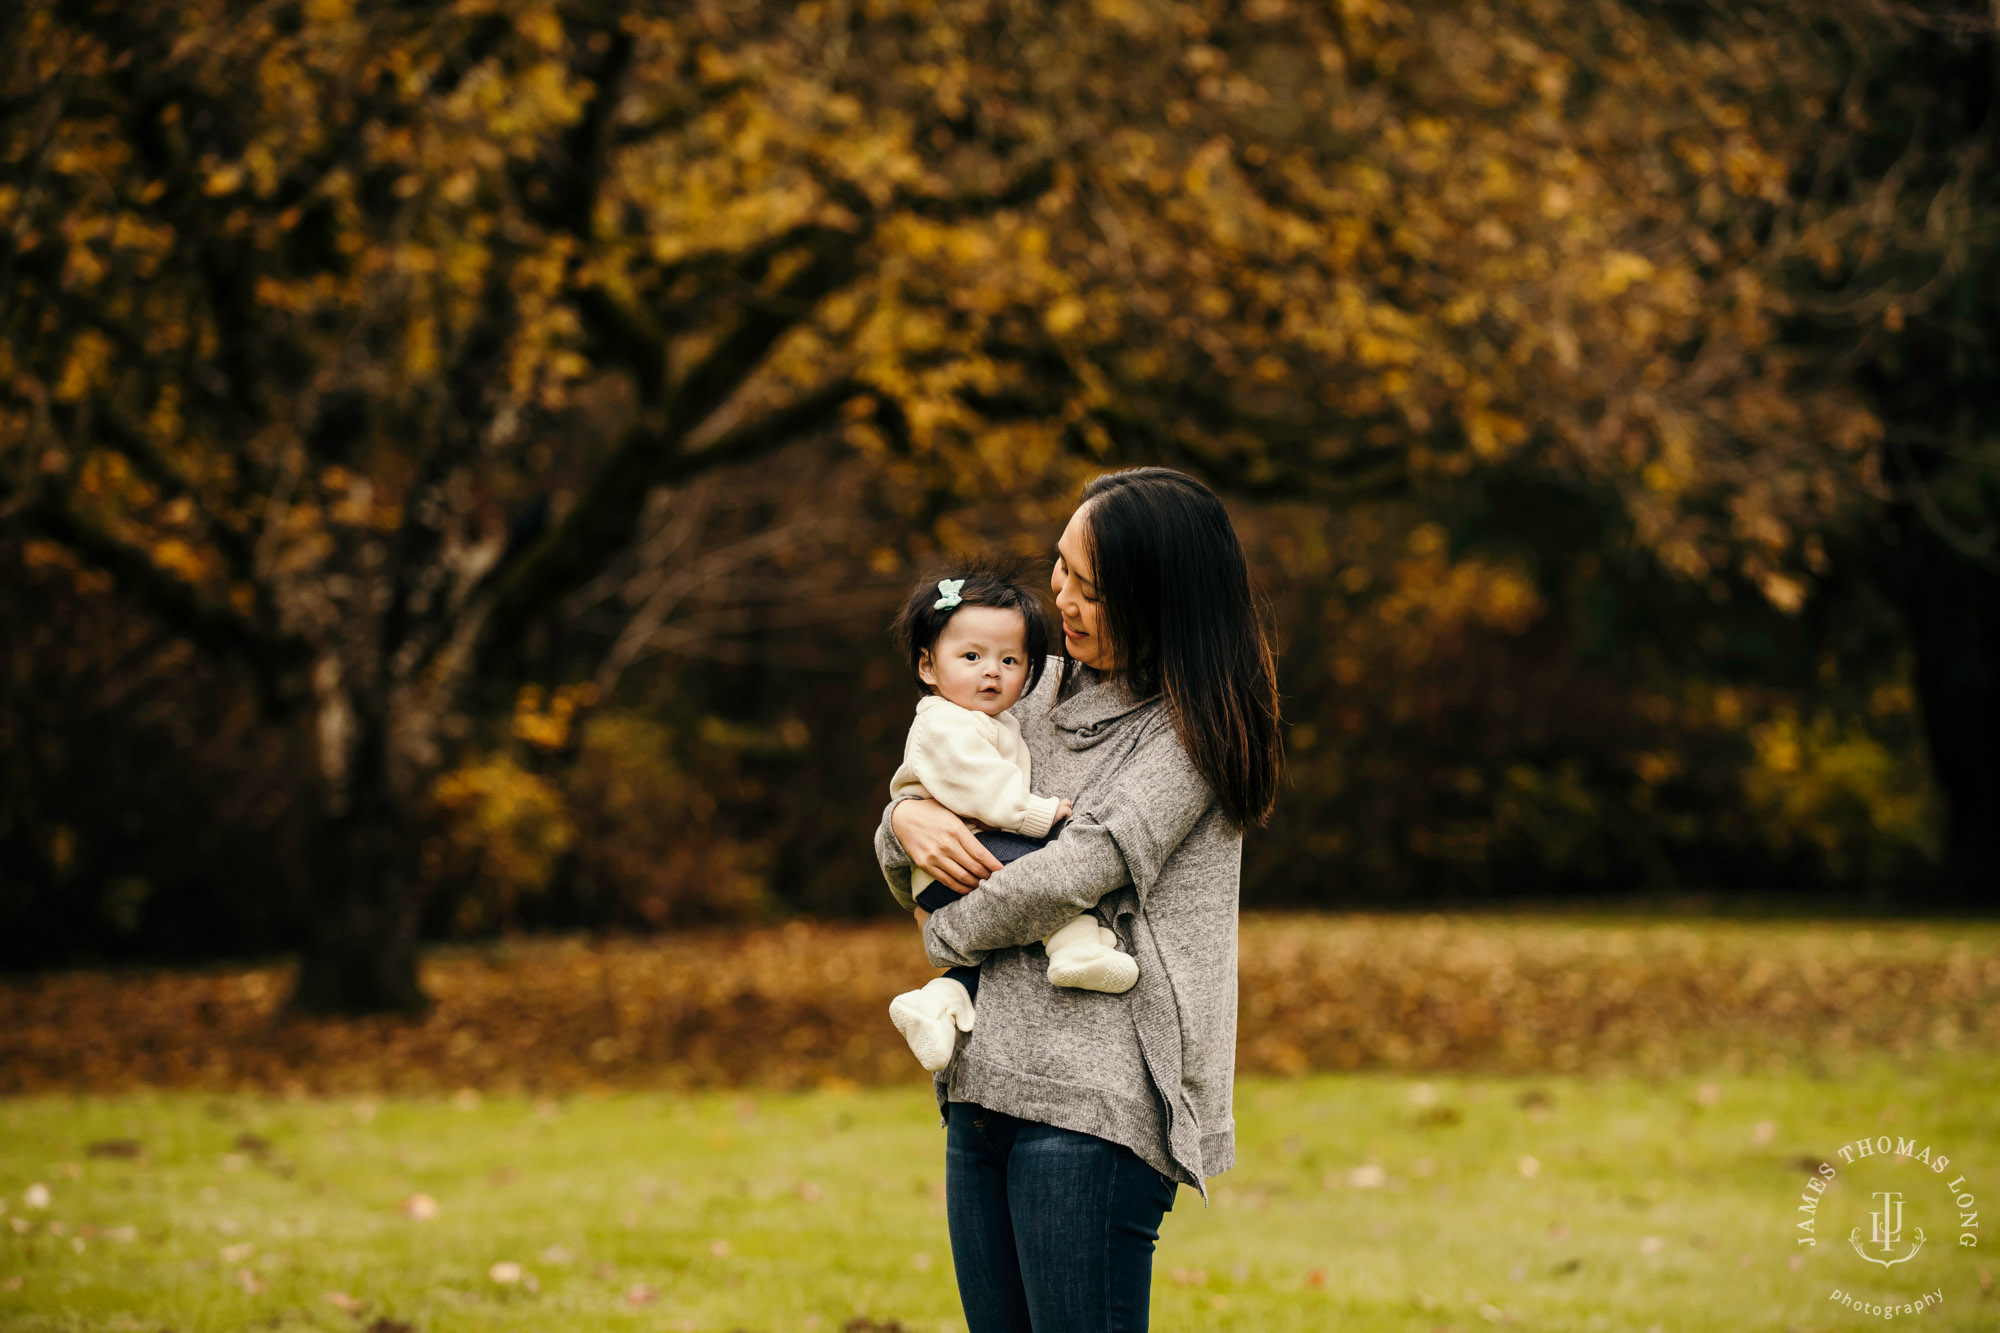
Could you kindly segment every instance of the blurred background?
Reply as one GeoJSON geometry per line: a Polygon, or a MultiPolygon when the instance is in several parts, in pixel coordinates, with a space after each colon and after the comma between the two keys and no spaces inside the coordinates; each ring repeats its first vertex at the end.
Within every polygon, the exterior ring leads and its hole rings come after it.
{"type": "Polygon", "coordinates": [[[1014,551],[1039,579],[1082,482],[1100,469],[1154,462],[1193,471],[1229,498],[1280,648],[1290,775],[1274,820],[1246,843],[1247,907],[1417,909],[1606,900],[1720,912],[1802,900],[1822,911],[1988,911],[2000,818],[1999,217],[1993,15],[1985,5],[1286,2],[532,3],[227,5],[36,1],[0,21],[0,961],[13,970],[298,955],[292,1007],[318,1013],[420,1010],[419,944],[547,931],[625,934],[879,916],[892,909],[868,846],[914,699],[885,635],[897,595],[951,555],[1014,551]]]}
{"type": "MultiPolygon", "coordinates": [[[[1104,469],[1162,463],[1203,477],[1230,505],[1278,646],[1288,772],[1273,819],[1245,844],[1235,1110],[1242,1163],[1170,1216],[1154,1293],[1161,1328],[1829,1330],[1827,1290],[1874,1291],[1845,1245],[1875,1185],[1844,1163],[1816,1252],[1793,1243],[1800,1185],[1858,1133],[1957,1159],[1956,1218],[2000,1155],[2000,874],[2000,14],[1988,0],[660,0],[21,0],[0,12],[0,1324],[35,1330],[954,1330],[958,1325],[929,1087],[883,1010],[929,972],[869,845],[916,699],[886,630],[904,592],[970,552],[1017,554],[1038,582],[1084,482],[1104,469]]],[[[1895,1278],[1945,1295],[1938,1328],[1993,1329],[2000,1295],[1977,1249],[1943,1240],[1895,1278]]]]}

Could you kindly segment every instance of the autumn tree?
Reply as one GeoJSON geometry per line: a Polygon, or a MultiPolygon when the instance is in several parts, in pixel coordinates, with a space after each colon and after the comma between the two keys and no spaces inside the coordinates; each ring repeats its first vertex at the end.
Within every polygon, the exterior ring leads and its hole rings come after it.
{"type": "Polygon", "coordinates": [[[2000,436],[1993,425],[2000,406],[2000,173],[2000,10],[1973,2],[1916,7],[1850,0],[1807,9],[1751,6],[1717,20],[1774,34],[1815,56],[1826,81],[1804,91],[1809,133],[1767,232],[1768,264],[1791,300],[1785,340],[1822,375],[1854,383],[1881,424],[1872,489],[1880,501],[1872,520],[1849,538],[1850,553],[1886,587],[1908,628],[1931,763],[1948,807],[1941,897],[1959,907],[1989,907],[2000,858],[2000,775],[1991,758],[2000,742],[2000,436]]]}
{"type": "Polygon", "coordinates": [[[880,261],[884,231],[993,214],[1046,186],[1050,162],[1014,141],[942,157],[959,136],[930,110],[921,29],[896,23],[873,30],[881,48],[816,68],[822,48],[778,40],[798,20],[748,10],[648,20],[610,6],[230,7],[36,5],[9,19],[5,289],[7,513],[29,531],[112,575],[123,594],[252,679],[273,725],[294,733],[319,813],[307,875],[313,925],[294,1001],[308,1011],[417,1007],[416,926],[421,905],[409,814],[446,758],[480,668],[647,535],[649,494],[838,430],[882,369],[826,336],[868,309],[838,298],[880,261]],[[582,400],[614,373],[630,406],[608,430],[582,400]]]}
{"type": "Polygon", "coordinates": [[[121,594],[254,683],[272,726],[292,738],[317,814],[299,1005],[316,1010],[416,1006],[417,874],[410,815],[454,756],[484,682],[521,664],[547,629],[582,614],[660,616],[601,590],[671,569],[676,487],[798,447],[850,447],[929,523],[942,498],[1035,523],[1093,466],[1136,460],[1189,466],[1236,495],[1345,506],[1438,495],[1482,478],[1523,477],[1604,499],[1649,558],[1697,586],[1800,606],[1830,529],[1862,503],[1879,424],[1847,383],[1812,370],[1778,335],[1786,307],[1755,222],[1784,200],[1798,134],[1771,91],[1828,77],[1778,30],[1696,41],[1668,13],[1540,0],[1506,6],[1132,0],[1060,7],[1008,0],[773,6],[730,0],[646,7],[508,0],[446,6],[43,3],[7,18],[0,278],[0,502],[16,528],[113,577],[121,594]]]}

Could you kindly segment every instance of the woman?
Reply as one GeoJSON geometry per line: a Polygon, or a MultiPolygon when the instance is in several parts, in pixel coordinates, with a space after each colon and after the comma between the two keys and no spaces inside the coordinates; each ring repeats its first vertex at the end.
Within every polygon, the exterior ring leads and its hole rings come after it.
{"type": "Polygon", "coordinates": [[[886,878],[906,908],[912,863],[964,896],[919,920],[934,965],[980,967],[978,1019],[934,1084],[947,1131],[947,1211],[960,1294],[971,1333],[1057,1333],[1147,1328],[1153,1244],[1178,1182],[1197,1187],[1232,1164],[1238,884],[1243,830],[1267,819],[1277,783],[1279,713],[1271,651],[1258,621],[1241,547],[1218,498],[1198,480],[1165,468],[1139,468],[1094,478],[1059,541],[1051,582],[1064,628],[1065,657],[1015,709],[1039,789],[1071,797],[1076,810],[1058,838],[1003,867],[948,810],[922,798],[891,801],[875,840],[886,878]],[[1139,982],[1122,996],[1052,987],[1036,940],[1101,900],[1100,912],[1139,964],[1139,982]]]}

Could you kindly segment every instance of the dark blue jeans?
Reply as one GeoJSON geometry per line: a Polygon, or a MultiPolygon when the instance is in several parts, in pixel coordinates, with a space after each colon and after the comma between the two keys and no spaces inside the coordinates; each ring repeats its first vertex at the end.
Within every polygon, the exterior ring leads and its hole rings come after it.
{"type": "Polygon", "coordinates": [[[963,1101],[947,1103],[947,1211],[954,1264],[969,1333],[1144,1333],[1148,1326],[1153,1252],[1163,1214],[1172,1207],[1176,1185],[1126,1147],[1091,1135],[1024,1120],[963,1101]]]}

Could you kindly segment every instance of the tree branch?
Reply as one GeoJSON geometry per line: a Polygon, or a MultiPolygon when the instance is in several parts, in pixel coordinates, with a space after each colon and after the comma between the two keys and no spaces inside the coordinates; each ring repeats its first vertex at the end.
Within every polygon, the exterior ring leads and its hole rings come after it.
{"type": "Polygon", "coordinates": [[[268,705],[285,701],[285,674],[309,661],[309,648],[301,638],[269,634],[245,617],[203,599],[194,588],[160,569],[141,551],[115,537],[51,496],[38,496],[25,506],[19,517],[26,527],[110,574],[138,607],[207,652],[237,659],[250,668],[268,705]]]}
{"type": "Polygon", "coordinates": [[[560,523],[494,571],[480,638],[486,646],[512,642],[534,617],[597,574],[634,541],[646,495],[651,489],[768,455],[811,432],[832,425],[842,405],[867,390],[864,385],[844,377],[783,408],[724,435],[705,448],[687,453],[676,436],[668,438],[640,427],[629,431],[560,523]]]}

